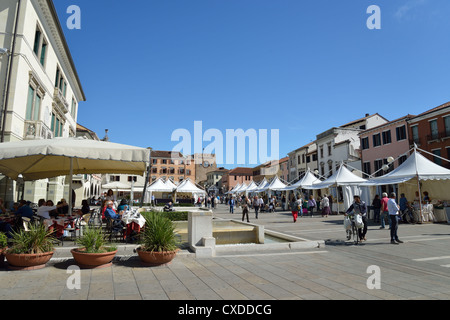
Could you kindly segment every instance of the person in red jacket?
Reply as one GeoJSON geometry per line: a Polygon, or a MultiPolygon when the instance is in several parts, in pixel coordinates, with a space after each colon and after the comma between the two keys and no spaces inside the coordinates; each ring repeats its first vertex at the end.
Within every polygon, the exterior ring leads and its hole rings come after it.
{"type": "MultiPolygon", "coordinates": [[[[382,192],[381,207],[381,224],[380,229],[384,229],[385,227],[385,217],[389,217],[389,214],[387,204],[389,199],[387,194],[385,191],[383,194],[382,192]]],[[[391,224],[391,222],[389,218],[389,227],[391,224]]]]}

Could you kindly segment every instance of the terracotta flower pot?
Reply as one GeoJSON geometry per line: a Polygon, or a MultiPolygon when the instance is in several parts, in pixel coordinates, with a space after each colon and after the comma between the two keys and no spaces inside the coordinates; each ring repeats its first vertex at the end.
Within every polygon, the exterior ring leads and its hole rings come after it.
{"type": "Polygon", "coordinates": [[[104,253],[86,253],[84,248],[78,248],[76,249],[72,249],[71,252],[74,259],[77,263],[80,268],[97,268],[106,267],[112,265],[112,261],[117,252],[117,250],[104,253]]]}
{"type": "Polygon", "coordinates": [[[176,255],[178,250],[162,252],[154,252],[141,250],[140,246],[139,248],[135,249],[137,253],[142,262],[148,265],[153,266],[158,266],[168,264],[174,259],[176,255]]]}
{"type": "Polygon", "coordinates": [[[53,251],[39,254],[20,254],[6,253],[5,256],[9,264],[9,268],[19,270],[30,270],[43,268],[53,255],[53,251]]]}

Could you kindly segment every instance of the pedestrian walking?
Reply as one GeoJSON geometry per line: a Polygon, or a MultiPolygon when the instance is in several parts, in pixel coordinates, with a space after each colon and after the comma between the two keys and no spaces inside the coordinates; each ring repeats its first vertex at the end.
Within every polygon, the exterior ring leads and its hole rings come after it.
{"type": "Polygon", "coordinates": [[[247,222],[251,222],[249,220],[249,216],[248,214],[249,210],[249,206],[251,202],[246,196],[242,204],[242,222],[246,216],[247,222]]]}
{"type": "MultiPolygon", "coordinates": [[[[380,229],[384,229],[385,227],[385,217],[389,217],[388,209],[387,205],[389,198],[388,200],[388,196],[386,192],[384,192],[383,194],[382,192],[381,207],[381,224],[380,229]]],[[[389,218],[389,225],[391,228],[391,221],[389,218]]]]}
{"type": "Polygon", "coordinates": [[[314,209],[316,206],[316,202],[312,195],[309,196],[308,205],[308,210],[311,217],[311,218],[313,217],[313,213],[314,209]]]}
{"type": "Polygon", "coordinates": [[[253,200],[253,207],[255,211],[255,218],[258,219],[258,215],[260,206],[260,202],[258,196],[255,196],[253,200]]]}
{"type": "Polygon", "coordinates": [[[403,241],[399,240],[398,235],[398,227],[399,211],[400,207],[397,204],[395,199],[397,195],[393,192],[392,192],[388,201],[388,208],[389,216],[391,221],[390,234],[391,240],[391,244],[396,244],[403,243],[403,241]]]}
{"type": "MultiPolygon", "coordinates": [[[[297,221],[298,215],[299,206],[296,198],[294,197],[293,197],[289,205],[292,213],[293,219],[294,224],[297,221]]],[[[301,211],[301,207],[300,205],[300,209],[301,211]]]]}
{"type": "Polygon", "coordinates": [[[329,214],[331,214],[329,199],[326,194],[321,201],[322,213],[322,217],[328,217],[329,214]]]}
{"type": "Polygon", "coordinates": [[[234,198],[230,198],[229,203],[230,209],[230,213],[234,214],[232,213],[234,213],[235,200],[234,198]]]}

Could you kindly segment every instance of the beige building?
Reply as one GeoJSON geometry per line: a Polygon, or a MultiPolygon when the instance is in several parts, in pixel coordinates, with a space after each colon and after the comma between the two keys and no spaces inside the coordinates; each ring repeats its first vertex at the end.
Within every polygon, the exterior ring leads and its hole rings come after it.
{"type": "MultiPolygon", "coordinates": [[[[27,139],[50,139],[54,137],[72,137],[76,135],[78,107],[80,101],[85,101],[85,95],[59,20],[53,2],[49,0],[30,0],[26,1],[8,0],[2,0],[0,7],[0,130],[1,142],[16,141],[27,139]]],[[[25,182],[24,193],[24,199],[36,202],[41,198],[57,201],[68,195],[68,190],[64,190],[69,181],[64,177],[25,182]]],[[[16,183],[4,177],[0,183],[0,195],[9,202],[16,200],[16,183]]]]}

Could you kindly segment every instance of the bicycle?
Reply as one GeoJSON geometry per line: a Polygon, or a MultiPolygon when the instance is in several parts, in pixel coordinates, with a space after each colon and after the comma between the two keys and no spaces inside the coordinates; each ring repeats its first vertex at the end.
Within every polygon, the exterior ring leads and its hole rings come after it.
{"type": "Polygon", "coordinates": [[[355,213],[349,213],[346,217],[346,219],[349,219],[351,224],[350,226],[346,228],[347,238],[347,240],[351,240],[353,238],[354,243],[357,244],[360,242],[359,229],[356,224],[355,217],[355,213]]]}
{"type": "Polygon", "coordinates": [[[408,223],[413,224],[417,223],[415,216],[415,209],[411,207],[407,207],[402,213],[400,217],[401,222],[405,221],[408,223]]]}

